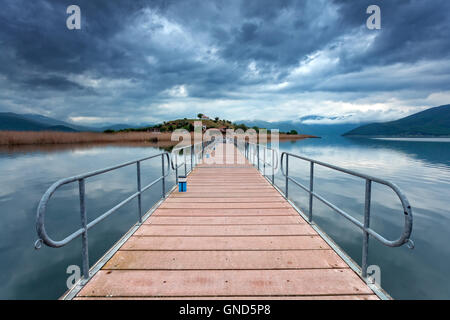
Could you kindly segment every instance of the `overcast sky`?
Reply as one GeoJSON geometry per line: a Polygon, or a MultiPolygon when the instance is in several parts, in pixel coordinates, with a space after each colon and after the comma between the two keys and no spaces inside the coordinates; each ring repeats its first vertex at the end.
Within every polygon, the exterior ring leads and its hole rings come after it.
{"type": "Polygon", "coordinates": [[[152,122],[194,116],[199,112],[232,120],[295,120],[308,115],[335,117],[335,121],[378,121],[395,119],[431,107],[450,103],[450,0],[371,0],[367,1],[319,0],[170,1],[112,0],[2,0],[0,14],[0,110],[21,113],[37,113],[81,124],[152,122]],[[81,9],[81,30],[68,30],[66,26],[66,7],[76,3],[81,9]],[[366,9],[371,3],[381,7],[381,30],[368,30],[366,9]]]}

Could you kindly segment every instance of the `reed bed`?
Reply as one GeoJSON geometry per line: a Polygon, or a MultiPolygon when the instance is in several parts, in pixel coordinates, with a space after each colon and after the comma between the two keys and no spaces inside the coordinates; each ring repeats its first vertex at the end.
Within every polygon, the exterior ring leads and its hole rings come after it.
{"type": "Polygon", "coordinates": [[[79,132],[66,132],[44,131],[0,131],[0,145],[23,145],[46,144],[71,144],[94,143],[114,143],[137,142],[154,142],[171,141],[171,133],[166,133],[134,132],[112,133],[79,132]]]}
{"type": "MultiPolygon", "coordinates": [[[[177,144],[179,141],[172,141],[170,132],[164,133],[142,132],[129,132],[107,133],[85,132],[66,132],[44,131],[0,131],[0,145],[6,146],[29,145],[45,145],[68,144],[99,143],[124,143],[149,142],[154,143],[177,144]]],[[[306,135],[295,135],[279,134],[279,140],[295,140],[309,138],[314,138],[314,136],[306,135]]],[[[271,136],[272,135],[268,134],[267,137],[270,142],[271,136]]]]}

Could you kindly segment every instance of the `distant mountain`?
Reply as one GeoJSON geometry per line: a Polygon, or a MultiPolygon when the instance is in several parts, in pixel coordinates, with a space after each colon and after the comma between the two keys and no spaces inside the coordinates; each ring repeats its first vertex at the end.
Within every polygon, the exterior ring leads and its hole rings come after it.
{"type": "Polygon", "coordinates": [[[45,128],[46,131],[52,131],[69,132],[80,132],[76,130],[70,127],[69,127],[62,125],[56,125],[54,126],[50,126],[45,128]]]}
{"type": "Polygon", "coordinates": [[[92,131],[88,129],[89,128],[70,124],[65,122],[54,119],[39,115],[29,114],[19,114],[8,112],[6,113],[0,113],[0,130],[25,131],[62,131],[67,132],[88,131],[92,131]]]}
{"type": "Polygon", "coordinates": [[[25,131],[53,131],[76,132],[102,132],[108,129],[117,130],[133,127],[140,127],[144,125],[119,124],[111,124],[100,127],[94,127],[82,126],[66,122],[52,118],[37,114],[18,114],[10,112],[0,113],[0,130],[25,131]]]}
{"type": "Polygon", "coordinates": [[[38,122],[46,126],[58,128],[59,126],[66,127],[71,129],[71,131],[97,131],[97,129],[92,127],[82,126],[66,122],[52,118],[37,114],[18,114],[16,115],[26,119],[38,122]]]}
{"type": "Polygon", "coordinates": [[[409,116],[395,121],[380,123],[374,123],[361,126],[345,133],[344,136],[378,137],[429,137],[450,136],[450,104],[432,108],[426,110],[409,116]]]}
{"type": "Polygon", "coordinates": [[[0,130],[25,131],[54,131],[75,132],[79,130],[66,123],[57,121],[53,122],[49,121],[45,121],[33,120],[33,117],[31,117],[13,113],[0,113],[0,130]]]}
{"type": "Polygon", "coordinates": [[[19,130],[34,131],[38,131],[43,130],[46,126],[39,122],[27,119],[16,114],[12,113],[0,113],[0,130],[19,130]]]}

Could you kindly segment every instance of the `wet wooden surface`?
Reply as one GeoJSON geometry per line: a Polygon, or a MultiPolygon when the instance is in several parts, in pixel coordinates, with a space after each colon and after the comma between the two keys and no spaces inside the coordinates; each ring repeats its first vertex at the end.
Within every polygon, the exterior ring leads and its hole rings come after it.
{"type": "Polygon", "coordinates": [[[217,148],[206,162],[196,167],[189,176],[186,193],[173,192],[122,246],[78,294],[75,299],[377,299],[373,292],[358,276],[298,214],[290,205],[232,145],[227,145],[227,149],[217,148]],[[219,159],[226,163],[211,163],[219,159]]]}

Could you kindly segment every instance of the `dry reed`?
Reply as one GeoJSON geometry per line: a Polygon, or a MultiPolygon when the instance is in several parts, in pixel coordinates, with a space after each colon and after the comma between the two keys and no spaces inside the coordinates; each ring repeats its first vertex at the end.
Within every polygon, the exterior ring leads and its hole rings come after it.
{"type": "Polygon", "coordinates": [[[70,144],[93,143],[112,143],[135,142],[150,142],[171,141],[171,133],[166,133],[134,132],[112,133],[79,132],[66,132],[44,131],[0,131],[0,145],[21,145],[44,144],[70,144]]]}
{"type": "MultiPolygon", "coordinates": [[[[166,142],[172,144],[177,144],[177,141],[171,141],[171,133],[133,132],[106,133],[84,132],[66,132],[44,131],[0,131],[0,145],[7,145],[11,146],[18,145],[31,145],[54,144],[72,144],[95,143],[119,143],[142,142],[151,142],[155,143],[166,142]]],[[[314,136],[304,135],[293,135],[279,134],[279,140],[295,140],[309,138],[314,138],[314,136]]],[[[270,140],[271,136],[270,134],[266,137],[270,140]]]]}

